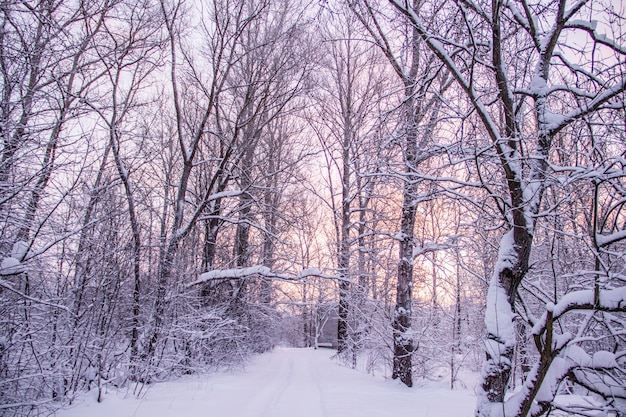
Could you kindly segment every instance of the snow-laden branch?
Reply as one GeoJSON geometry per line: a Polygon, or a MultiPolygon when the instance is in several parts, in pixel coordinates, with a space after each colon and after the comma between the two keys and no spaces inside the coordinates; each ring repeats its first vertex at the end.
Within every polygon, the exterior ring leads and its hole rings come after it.
{"type": "Polygon", "coordinates": [[[442,243],[434,242],[425,242],[421,245],[413,248],[413,260],[420,256],[435,252],[444,250],[448,250],[455,247],[455,243],[459,236],[450,236],[446,241],[442,243]]]}
{"type": "Polygon", "coordinates": [[[71,311],[65,306],[44,300],[31,296],[20,291],[14,288],[12,284],[0,278],[0,287],[13,293],[23,298],[35,303],[57,308],[71,314],[71,311]]]}
{"type": "Polygon", "coordinates": [[[213,281],[233,279],[243,279],[251,277],[262,277],[268,279],[273,279],[287,281],[297,281],[309,277],[314,277],[332,280],[346,280],[337,275],[331,275],[325,274],[318,269],[314,268],[308,268],[294,275],[274,272],[268,267],[260,265],[250,267],[212,270],[201,274],[198,279],[186,285],[186,287],[191,287],[203,283],[213,281]]]}
{"type": "Polygon", "coordinates": [[[583,20],[572,20],[565,25],[565,28],[570,29],[578,29],[587,32],[594,42],[604,45],[617,52],[621,54],[626,54],[626,46],[619,44],[619,43],[603,34],[597,32],[597,21],[593,20],[589,21],[583,20]]]}
{"type": "Polygon", "coordinates": [[[0,267],[0,276],[5,276],[16,275],[20,274],[25,271],[25,266],[17,259],[13,257],[7,257],[1,262],[0,267]]]}
{"type": "Polygon", "coordinates": [[[583,325],[577,337],[568,332],[560,334],[555,333],[557,320],[569,311],[576,310],[589,310],[588,319],[593,315],[595,310],[618,312],[626,312],[626,286],[611,290],[603,290],[598,294],[592,290],[577,291],[567,294],[556,304],[548,303],[544,315],[533,327],[533,333],[540,355],[539,360],[525,378],[522,386],[506,400],[504,405],[505,415],[524,416],[538,416],[544,414],[556,400],[559,387],[565,378],[570,377],[574,382],[607,399],[626,398],[626,391],[619,381],[621,372],[618,358],[624,355],[623,351],[612,352],[598,349],[591,356],[579,345],[590,339],[581,336],[583,325]]]}
{"type": "Polygon", "coordinates": [[[508,399],[505,404],[505,415],[523,415],[536,416],[544,413],[548,404],[553,404],[560,385],[568,375],[574,376],[577,383],[586,386],[602,396],[610,398],[625,398],[626,392],[610,371],[618,368],[617,355],[612,352],[602,350],[594,352],[592,356],[579,346],[574,344],[569,344],[561,351],[558,356],[551,359],[547,358],[534,365],[524,382],[523,386],[508,399]],[[531,413],[525,414],[521,412],[525,404],[531,413]],[[549,368],[544,367],[549,363],[549,368]]]}
{"type": "Polygon", "coordinates": [[[597,242],[598,247],[604,247],[622,240],[626,239],[626,230],[620,230],[620,231],[613,233],[609,235],[602,235],[597,233],[595,236],[596,244],[597,242]]]}
{"type": "Polygon", "coordinates": [[[549,315],[552,315],[555,320],[566,313],[573,310],[597,309],[602,311],[621,312],[626,312],[626,286],[608,290],[600,290],[597,296],[594,290],[582,290],[569,293],[563,296],[559,302],[555,304],[549,303],[546,307],[546,311],[533,327],[533,335],[541,335],[545,330],[549,315]]]}
{"type": "Polygon", "coordinates": [[[548,126],[551,135],[554,135],[574,121],[579,119],[599,109],[603,106],[614,109],[621,109],[624,101],[618,100],[614,103],[610,103],[611,100],[626,90],[626,75],[621,80],[610,87],[603,90],[587,103],[581,105],[575,109],[564,115],[553,114],[550,125],[548,126]]]}

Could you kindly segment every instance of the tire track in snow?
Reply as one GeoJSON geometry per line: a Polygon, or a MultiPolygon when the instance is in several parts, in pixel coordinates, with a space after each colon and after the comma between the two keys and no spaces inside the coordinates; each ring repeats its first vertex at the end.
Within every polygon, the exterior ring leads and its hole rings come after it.
{"type": "Polygon", "coordinates": [[[310,359],[308,362],[309,371],[312,376],[312,380],[318,399],[317,403],[319,406],[320,412],[319,417],[329,417],[330,415],[324,398],[324,394],[322,390],[323,380],[320,376],[318,367],[313,365],[312,361],[310,359]]]}
{"type": "Polygon", "coordinates": [[[261,388],[252,396],[244,414],[233,414],[249,417],[329,417],[333,414],[328,412],[324,399],[324,394],[321,385],[325,383],[318,370],[320,364],[314,359],[319,359],[317,352],[306,352],[290,350],[284,350],[278,355],[272,356],[272,360],[277,362],[265,368],[273,371],[265,372],[263,376],[264,380],[259,382],[261,388]]]}
{"type": "Polygon", "coordinates": [[[287,388],[292,384],[294,363],[293,358],[289,355],[287,362],[287,376],[282,375],[274,377],[276,382],[272,385],[276,387],[272,395],[268,398],[267,403],[261,414],[264,417],[276,417],[272,412],[275,412],[287,388]]]}
{"type": "Polygon", "coordinates": [[[286,385],[284,381],[289,376],[289,361],[286,355],[272,355],[268,357],[272,363],[270,366],[266,365],[262,367],[263,372],[254,378],[242,393],[241,403],[233,404],[234,408],[243,407],[240,413],[232,414],[243,417],[269,417],[272,410],[272,404],[276,402],[286,385]]]}

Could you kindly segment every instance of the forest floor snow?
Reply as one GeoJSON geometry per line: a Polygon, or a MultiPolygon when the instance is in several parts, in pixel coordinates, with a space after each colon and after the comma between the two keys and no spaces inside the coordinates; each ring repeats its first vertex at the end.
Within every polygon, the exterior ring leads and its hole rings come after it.
{"type": "Polygon", "coordinates": [[[278,348],[272,352],[255,357],[241,372],[232,372],[182,378],[178,380],[151,385],[141,397],[137,398],[130,392],[109,390],[101,403],[96,403],[94,391],[85,395],[68,408],[57,412],[56,417],[301,417],[395,417],[400,416],[423,417],[472,416],[476,399],[472,390],[452,390],[442,387],[408,388],[395,381],[357,371],[341,366],[330,359],[334,351],[323,349],[302,349],[278,348]]]}

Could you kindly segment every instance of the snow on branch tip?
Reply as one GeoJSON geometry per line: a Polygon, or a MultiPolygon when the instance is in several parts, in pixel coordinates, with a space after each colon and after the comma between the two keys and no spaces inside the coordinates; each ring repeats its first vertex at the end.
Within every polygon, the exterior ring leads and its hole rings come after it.
{"type": "Polygon", "coordinates": [[[310,277],[314,277],[333,280],[343,279],[338,275],[331,275],[325,274],[316,268],[311,268],[305,269],[294,275],[274,272],[268,267],[259,265],[249,267],[214,270],[202,273],[198,279],[186,285],[188,287],[211,281],[233,279],[242,279],[255,276],[269,279],[273,279],[287,281],[295,281],[310,277]]]}
{"type": "Polygon", "coordinates": [[[17,241],[13,246],[9,257],[4,258],[0,264],[0,276],[4,276],[17,275],[25,272],[25,265],[21,262],[25,258],[29,248],[29,245],[25,242],[21,241],[17,241]]]}
{"type": "Polygon", "coordinates": [[[573,310],[593,310],[615,312],[626,312],[626,285],[618,288],[601,290],[597,295],[594,290],[581,290],[571,292],[563,296],[559,302],[555,304],[549,302],[546,306],[546,311],[533,327],[533,335],[540,335],[545,331],[548,320],[548,315],[552,316],[554,320],[559,318],[566,313],[573,310]]]}
{"type": "Polygon", "coordinates": [[[595,237],[598,247],[604,247],[609,245],[626,239],[626,230],[621,230],[609,235],[604,235],[597,233],[595,237]]]}

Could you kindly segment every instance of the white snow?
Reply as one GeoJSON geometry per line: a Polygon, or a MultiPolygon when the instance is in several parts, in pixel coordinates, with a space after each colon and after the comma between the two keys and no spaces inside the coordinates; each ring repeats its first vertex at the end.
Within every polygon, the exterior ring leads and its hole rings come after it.
{"type": "Polygon", "coordinates": [[[9,275],[16,274],[20,273],[24,271],[24,265],[17,259],[13,257],[8,257],[3,260],[0,266],[0,275],[9,275]]]}
{"type": "Polygon", "coordinates": [[[243,278],[254,275],[260,275],[265,276],[271,274],[271,270],[267,267],[259,265],[250,267],[219,270],[214,270],[203,273],[198,280],[187,285],[194,285],[203,282],[219,279],[226,279],[243,278]]]}
{"type": "Polygon", "coordinates": [[[573,363],[573,367],[588,367],[592,366],[592,360],[588,353],[584,349],[577,345],[570,345],[564,352],[563,356],[567,359],[573,363]]]}
{"type": "Polygon", "coordinates": [[[599,247],[607,246],[618,241],[626,239],[626,230],[622,230],[607,236],[599,234],[596,234],[596,241],[599,247]]]}
{"type": "Polygon", "coordinates": [[[593,355],[592,363],[594,368],[612,369],[617,367],[616,357],[612,352],[606,351],[596,351],[593,355]]]}
{"type": "Polygon", "coordinates": [[[213,194],[211,194],[208,198],[209,201],[214,200],[228,198],[232,198],[237,197],[243,194],[243,191],[239,190],[228,190],[230,191],[225,191],[213,194]]]}
{"type": "Polygon", "coordinates": [[[502,237],[499,254],[498,261],[494,269],[494,273],[488,290],[486,306],[485,319],[486,328],[489,334],[493,335],[496,339],[492,345],[486,347],[499,356],[499,352],[504,348],[510,346],[515,343],[515,331],[513,323],[515,315],[511,309],[505,290],[499,283],[499,275],[502,270],[512,267],[516,261],[516,256],[514,245],[513,230],[510,230],[502,237]],[[503,344],[503,346],[495,346],[495,344],[503,344]]]}
{"type": "Polygon", "coordinates": [[[503,269],[508,268],[514,266],[517,260],[517,254],[515,250],[514,234],[514,230],[510,228],[503,236],[500,243],[499,251],[498,262],[494,269],[494,276],[498,276],[503,269]]]}
{"type": "Polygon", "coordinates": [[[237,279],[241,279],[253,276],[261,276],[265,278],[288,281],[299,280],[312,276],[320,278],[335,280],[342,279],[339,275],[329,275],[322,273],[318,268],[311,268],[305,269],[297,274],[293,275],[282,273],[273,272],[270,268],[262,265],[255,265],[255,266],[239,268],[214,270],[202,273],[198,279],[185,285],[189,287],[214,280],[237,279]]]}
{"type": "Polygon", "coordinates": [[[143,397],[137,400],[131,392],[110,391],[105,394],[103,403],[96,403],[96,392],[89,393],[70,408],[57,412],[56,417],[219,417],[224,416],[237,417],[392,417],[403,415],[418,417],[467,417],[472,416],[476,399],[470,390],[450,390],[446,388],[408,388],[399,383],[346,368],[328,358],[336,353],[330,350],[296,349],[281,348],[258,357],[247,366],[245,371],[185,378],[175,381],[150,385],[143,397]]]}
{"type": "Polygon", "coordinates": [[[599,299],[599,304],[603,307],[609,309],[622,309],[626,308],[626,285],[621,287],[616,288],[609,290],[600,290],[599,299]]]}
{"type": "Polygon", "coordinates": [[[16,241],[13,246],[11,253],[11,257],[16,259],[19,260],[23,260],[27,252],[29,247],[28,243],[27,243],[23,241],[16,241]]]}
{"type": "MultiPolygon", "coordinates": [[[[581,308],[586,308],[594,304],[595,300],[594,290],[581,290],[579,291],[574,291],[564,295],[556,305],[550,305],[549,310],[555,319],[572,309],[581,308]]],[[[599,307],[608,310],[621,310],[626,308],[626,286],[610,289],[601,289],[599,295],[599,307]]],[[[546,325],[547,319],[547,312],[533,325],[533,334],[538,335],[542,332],[546,325]]]]}
{"type": "Polygon", "coordinates": [[[543,116],[544,121],[547,125],[548,129],[555,129],[563,123],[567,119],[563,115],[556,113],[549,111],[551,110],[545,109],[543,116]]]}
{"type": "Polygon", "coordinates": [[[325,275],[317,268],[307,268],[297,274],[296,278],[305,278],[311,276],[316,277],[314,276],[318,276],[325,275]]]}
{"type": "Polygon", "coordinates": [[[536,74],[533,78],[530,84],[529,89],[532,94],[539,95],[544,95],[547,93],[548,89],[547,83],[544,77],[540,76],[541,75],[536,74]]]}
{"type": "MultiPolygon", "coordinates": [[[[541,202],[541,192],[543,185],[543,181],[539,179],[531,179],[527,184],[523,191],[524,199],[525,203],[524,208],[524,214],[529,234],[534,234],[534,228],[535,224],[534,220],[534,216],[538,213],[541,202]]],[[[535,155],[538,159],[542,156],[535,155]]]]}

